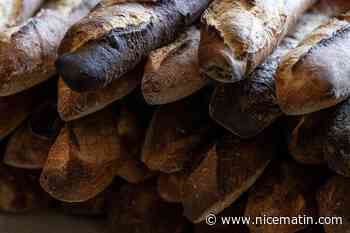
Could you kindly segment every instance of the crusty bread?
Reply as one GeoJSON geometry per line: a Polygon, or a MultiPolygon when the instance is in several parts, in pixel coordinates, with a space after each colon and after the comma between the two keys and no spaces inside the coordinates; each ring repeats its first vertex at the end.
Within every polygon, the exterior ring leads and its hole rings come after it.
{"type": "Polygon", "coordinates": [[[38,9],[45,0],[2,0],[0,3],[0,30],[17,25],[21,23],[33,15],[38,9]]]}
{"type": "Polygon", "coordinates": [[[44,190],[57,199],[68,202],[82,202],[92,198],[100,193],[111,184],[116,174],[116,169],[120,164],[123,152],[121,143],[119,138],[111,109],[109,108],[92,115],[69,123],[61,130],[59,135],[55,142],[51,148],[47,160],[40,178],[40,183],[44,190]]]}
{"type": "Polygon", "coordinates": [[[213,79],[224,82],[236,82],[241,80],[249,74],[270,55],[283,38],[295,23],[300,16],[316,2],[315,0],[256,0],[252,1],[244,0],[215,0],[209,7],[204,14],[202,20],[204,24],[202,34],[209,34],[217,38],[214,40],[202,40],[199,50],[199,59],[202,72],[207,76],[213,79]]]}
{"type": "Polygon", "coordinates": [[[295,47],[310,33],[316,28],[326,22],[329,18],[324,11],[314,10],[303,15],[299,20],[294,30],[288,34],[271,56],[268,57],[265,62],[257,67],[250,75],[247,79],[237,83],[218,85],[213,95],[210,106],[210,113],[213,119],[230,131],[243,138],[249,138],[254,137],[270,125],[283,114],[277,102],[275,86],[275,76],[282,57],[295,47]]]}
{"type": "Polygon", "coordinates": [[[208,80],[201,76],[199,72],[198,57],[198,49],[200,37],[200,31],[195,27],[191,27],[184,33],[180,35],[176,41],[166,46],[153,51],[148,57],[144,75],[142,82],[142,91],[146,101],[151,105],[164,104],[177,101],[186,97],[196,92],[207,84],[208,80]]]}
{"type": "Polygon", "coordinates": [[[143,71],[142,63],[141,65],[137,67],[132,71],[128,73],[122,78],[114,81],[109,85],[104,88],[95,91],[87,92],[77,92],[71,89],[66,85],[62,79],[59,80],[58,85],[58,110],[61,118],[65,121],[71,121],[80,118],[98,111],[102,109],[115,101],[120,99],[134,90],[141,82],[143,71]]]}
{"type": "Polygon", "coordinates": [[[50,1],[44,5],[41,11],[34,17],[27,21],[23,24],[16,27],[11,27],[1,33],[0,38],[0,96],[7,96],[25,90],[50,78],[55,72],[54,63],[57,57],[57,50],[61,41],[69,27],[88,13],[90,9],[96,5],[99,0],[59,0],[57,1],[50,1]]]}
{"type": "Polygon", "coordinates": [[[210,214],[218,214],[233,203],[255,183],[257,179],[261,176],[275,154],[275,148],[273,142],[275,139],[271,133],[262,134],[251,140],[242,140],[229,133],[218,139],[216,144],[205,153],[204,157],[185,182],[183,189],[184,194],[182,200],[184,208],[184,214],[191,222],[198,223],[204,220],[210,214]]]}
{"type": "Polygon", "coordinates": [[[58,59],[56,63],[56,67],[62,78],[70,88],[78,92],[91,91],[105,87],[115,80],[122,78],[122,76],[133,69],[144,58],[153,50],[165,45],[175,40],[178,34],[185,30],[185,27],[192,25],[200,16],[210,2],[210,0],[175,0],[159,1],[159,3],[123,3],[113,0],[104,0],[86,17],[73,26],[66,35],[62,43],[61,50],[62,55],[58,59]]]}
{"type": "Polygon", "coordinates": [[[25,169],[42,169],[46,161],[49,151],[57,136],[62,125],[57,113],[57,105],[51,100],[42,104],[35,108],[28,120],[24,122],[20,128],[11,136],[7,145],[3,160],[4,163],[9,166],[25,169]]]}
{"type": "Polygon", "coordinates": [[[290,115],[299,115],[314,112],[337,104],[350,96],[350,86],[349,82],[350,76],[350,65],[346,62],[350,60],[350,16],[348,12],[347,14],[334,18],[311,33],[298,47],[287,54],[280,65],[276,78],[276,89],[278,102],[283,112],[290,115]]]}

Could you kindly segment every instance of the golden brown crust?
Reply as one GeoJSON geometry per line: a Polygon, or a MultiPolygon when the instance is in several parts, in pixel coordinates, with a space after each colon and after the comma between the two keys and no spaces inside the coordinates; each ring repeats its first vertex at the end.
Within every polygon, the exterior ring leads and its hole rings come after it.
{"type": "Polygon", "coordinates": [[[243,141],[232,135],[227,134],[219,140],[217,144],[208,151],[206,157],[188,178],[184,186],[184,192],[183,203],[185,216],[194,223],[198,223],[204,220],[211,213],[216,215],[233,203],[254,184],[256,180],[260,177],[274,155],[274,150],[272,144],[273,139],[267,134],[262,135],[257,139],[243,141]]]}
{"type": "Polygon", "coordinates": [[[56,111],[56,105],[51,103],[44,103],[34,110],[30,117],[11,137],[7,145],[3,160],[5,164],[14,167],[26,169],[41,169],[45,164],[49,151],[57,136],[61,127],[61,122],[56,111]]]}
{"type": "Polygon", "coordinates": [[[166,173],[170,173],[182,170],[184,167],[187,161],[191,160],[192,155],[195,150],[211,141],[214,131],[211,122],[207,113],[207,101],[199,95],[184,100],[167,105],[163,105],[155,111],[151,122],[147,131],[146,137],[142,152],[142,161],[152,170],[161,171],[166,173]]]}
{"type": "Polygon", "coordinates": [[[138,115],[129,105],[124,102],[121,106],[119,116],[117,119],[117,130],[118,136],[124,149],[125,153],[122,154],[122,161],[120,166],[117,170],[115,174],[130,183],[139,183],[144,181],[150,178],[156,174],[149,170],[144,163],[141,162],[141,152],[145,136],[146,128],[142,127],[141,120],[142,116],[138,115]]]}
{"type": "MultiPolygon", "coordinates": [[[[314,168],[300,166],[292,161],[283,161],[282,164],[277,163],[270,167],[249,193],[247,205],[244,215],[254,218],[262,216],[273,217],[279,216],[288,217],[304,216],[313,217],[317,216],[317,211],[315,195],[315,191],[321,184],[323,180],[322,173],[314,168]]],[[[287,233],[294,233],[306,228],[307,224],[264,224],[256,222],[253,224],[249,224],[250,232],[253,233],[257,233],[261,232],[268,233],[282,232],[287,233]]]]}
{"type": "Polygon", "coordinates": [[[75,51],[86,44],[97,40],[115,28],[126,28],[130,26],[136,27],[141,24],[149,22],[149,21],[152,16],[151,11],[149,6],[140,4],[136,0],[135,3],[128,4],[129,0],[125,0],[125,4],[119,4],[123,2],[119,0],[105,0],[100,2],[90,14],[73,25],[68,31],[59,48],[59,53],[62,54],[75,51]]]}
{"type": "Polygon", "coordinates": [[[247,79],[237,83],[217,85],[212,98],[210,106],[210,113],[212,118],[221,125],[235,134],[243,138],[251,138],[257,135],[279,118],[283,114],[277,102],[275,84],[275,76],[282,57],[288,53],[292,49],[298,46],[305,36],[312,32],[316,28],[325,22],[330,19],[325,13],[313,10],[303,15],[299,20],[294,30],[288,34],[275,50],[272,55],[267,58],[264,63],[258,66],[250,75],[247,79]]]}
{"type": "Polygon", "coordinates": [[[55,73],[54,62],[57,57],[57,50],[60,43],[69,27],[81,18],[86,15],[91,8],[96,4],[98,0],[60,0],[56,1],[48,2],[38,14],[22,25],[10,28],[1,34],[0,39],[0,96],[7,96],[19,92],[29,88],[48,79],[55,73]]]}
{"type": "Polygon", "coordinates": [[[251,73],[259,64],[261,64],[280,42],[286,34],[296,22],[300,15],[313,5],[317,1],[313,0],[277,0],[253,0],[255,1],[241,0],[237,1],[231,0],[217,0],[212,3],[203,15],[202,20],[205,25],[202,30],[214,31],[222,38],[216,43],[222,43],[221,50],[217,50],[218,46],[207,46],[201,54],[209,54],[214,53],[213,60],[201,61],[203,72],[210,77],[219,81],[234,82],[241,80],[247,75],[251,73]],[[223,48],[224,45],[229,49],[223,48]]]}
{"type": "Polygon", "coordinates": [[[44,1],[45,0],[2,0],[0,3],[0,31],[3,30],[8,27],[12,27],[21,23],[28,19],[30,17],[37,11],[44,1]]]}
{"type": "Polygon", "coordinates": [[[347,66],[343,61],[347,60],[350,55],[348,52],[350,49],[350,21],[347,16],[341,16],[331,20],[317,29],[306,38],[298,47],[287,54],[280,65],[276,78],[276,89],[278,102],[283,112],[290,115],[300,115],[313,112],[336,105],[345,99],[350,95],[350,87],[348,83],[348,76],[350,72],[350,66],[347,66]]]}
{"type": "Polygon", "coordinates": [[[68,202],[82,202],[92,198],[104,190],[112,181],[116,173],[116,169],[120,166],[121,160],[122,148],[117,133],[113,116],[109,108],[88,117],[77,120],[69,123],[61,130],[60,134],[51,149],[40,179],[41,186],[51,195],[57,199],[68,202]]]}
{"type": "Polygon", "coordinates": [[[200,38],[200,34],[198,29],[194,27],[190,27],[185,33],[181,34],[175,42],[154,51],[148,56],[148,60],[145,69],[145,73],[142,82],[142,91],[147,103],[152,105],[165,104],[177,101],[186,97],[194,93],[205,86],[208,81],[199,74],[198,57],[198,47],[200,38]]]}
{"type": "Polygon", "coordinates": [[[10,139],[4,157],[4,163],[9,166],[20,168],[29,169],[41,169],[44,165],[46,161],[49,150],[51,145],[50,141],[41,138],[37,138],[30,133],[26,124],[18,129],[10,139]]]}
{"type": "Polygon", "coordinates": [[[60,78],[58,85],[58,110],[61,118],[65,121],[70,121],[78,119],[93,113],[100,110],[104,108],[115,101],[120,99],[128,94],[134,90],[138,85],[141,81],[143,68],[141,64],[132,71],[127,74],[122,78],[114,81],[106,87],[99,90],[88,92],[80,93],[82,92],[77,92],[71,89],[60,78]]]}

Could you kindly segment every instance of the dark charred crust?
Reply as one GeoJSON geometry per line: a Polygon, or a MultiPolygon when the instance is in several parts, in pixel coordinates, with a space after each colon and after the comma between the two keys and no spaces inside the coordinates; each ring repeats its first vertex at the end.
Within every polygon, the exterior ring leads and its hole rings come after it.
{"type": "Polygon", "coordinates": [[[108,61],[107,58],[102,59],[102,56],[106,56],[107,54],[102,47],[98,45],[91,48],[87,47],[83,50],[88,51],[88,52],[81,51],[81,55],[69,54],[65,54],[59,58],[56,62],[56,67],[60,72],[62,78],[69,87],[76,91],[83,92],[92,89],[97,85],[99,86],[103,85],[100,81],[104,74],[103,63],[108,61]],[[85,54],[89,56],[92,51],[94,56],[87,59],[82,58],[85,54]]]}
{"type": "Polygon", "coordinates": [[[324,146],[325,156],[328,163],[331,169],[344,176],[350,177],[350,133],[348,127],[350,124],[350,101],[348,100],[342,104],[338,107],[332,112],[331,116],[325,124],[326,141],[324,139],[324,146]]]}
{"type": "Polygon", "coordinates": [[[264,64],[259,66],[251,75],[251,77],[238,83],[232,84],[227,84],[217,87],[211,102],[211,115],[213,119],[217,121],[230,131],[239,136],[245,138],[250,138],[255,136],[271,124],[275,120],[282,115],[282,113],[277,103],[277,100],[275,94],[275,84],[274,75],[277,69],[280,59],[279,55],[268,59],[264,64]]]}
{"type": "MultiPolygon", "coordinates": [[[[105,87],[115,79],[119,78],[127,72],[132,69],[146,56],[153,50],[158,48],[174,40],[177,34],[181,31],[197,17],[190,12],[181,12],[181,9],[188,9],[189,7],[185,1],[161,1],[152,8],[153,14],[149,22],[136,26],[125,28],[115,28],[102,38],[98,40],[90,42],[72,53],[67,53],[57,60],[56,66],[63,79],[73,90],[80,91],[87,91],[105,87]],[[186,19],[190,16],[190,20],[186,19]]],[[[203,3],[195,3],[195,12],[201,12],[207,4],[203,3]]]]}

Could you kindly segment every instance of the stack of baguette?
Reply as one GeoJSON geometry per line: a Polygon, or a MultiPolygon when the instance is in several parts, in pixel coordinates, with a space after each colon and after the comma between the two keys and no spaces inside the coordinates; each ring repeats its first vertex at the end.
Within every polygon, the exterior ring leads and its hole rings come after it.
{"type": "Polygon", "coordinates": [[[135,233],[235,232],[240,233],[350,233],[350,197],[346,196],[350,188],[350,1],[343,0],[36,0],[1,0],[0,6],[0,144],[2,159],[0,166],[0,212],[20,213],[49,208],[53,208],[69,215],[103,216],[109,224],[110,232],[135,233]],[[219,224],[210,227],[207,217],[212,215],[236,217],[342,217],[342,224],[315,225],[309,224],[219,224]]]}

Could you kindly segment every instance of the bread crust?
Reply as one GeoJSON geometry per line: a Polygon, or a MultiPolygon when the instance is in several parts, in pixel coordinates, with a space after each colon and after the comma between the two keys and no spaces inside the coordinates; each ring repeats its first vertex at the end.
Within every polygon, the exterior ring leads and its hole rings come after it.
{"type": "Polygon", "coordinates": [[[290,123],[291,127],[287,127],[286,132],[287,136],[288,150],[291,156],[298,162],[302,164],[309,165],[326,165],[324,149],[323,151],[324,142],[323,142],[325,133],[323,127],[324,123],[329,119],[329,111],[314,112],[316,113],[295,117],[291,117],[290,121],[294,121],[295,123],[290,123]]]}
{"type": "Polygon", "coordinates": [[[32,18],[23,24],[9,28],[3,32],[0,36],[0,96],[5,96],[14,94],[29,88],[49,79],[55,72],[54,63],[57,57],[57,50],[60,43],[69,27],[88,13],[90,9],[94,7],[98,0],[61,0],[57,1],[50,1],[32,18]]]}
{"type": "Polygon", "coordinates": [[[350,147],[349,138],[350,132],[347,126],[350,124],[350,103],[349,99],[343,103],[336,107],[329,110],[330,112],[329,118],[325,121],[323,125],[324,129],[323,140],[323,147],[325,158],[329,167],[334,171],[339,174],[343,176],[350,177],[350,147]]]}
{"type": "Polygon", "coordinates": [[[311,0],[252,0],[254,1],[242,0],[237,1],[231,0],[216,0],[211,4],[202,17],[202,21],[207,26],[202,30],[211,31],[215,31],[221,39],[216,42],[222,45],[220,49],[214,45],[212,47],[204,46],[203,51],[199,54],[203,54],[203,58],[199,57],[202,71],[210,78],[223,82],[236,82],[243,79],[248,75],[272,53],[300,16],[317,1],[311,0]],[[212,55],[211,59],[204,60],[205,54],[212,55]]]}
{"type": "Polygon", "coordinates": [[[1,14],[0,21],[0,31],[6,29],[4,28],[12,27],[19,24],[23,22],[32,16],[39,8],[43,3],[46,0],[4,0],[0,2],[0,10],[1,14]]]}
{"type": "Polygon", "coordinates": [[[249,78],[238,83],[218,85],[213,95],[210,105],[210,113],[212,118],[227,129],[239,136],[243,138],[250,138],[257,135],[271,124],[283,114],[278,104],[276,95],[275,78],[278,66],[281,62],[282,57],[298,45],[307,34],[311,32],[320,25],[330,18],[323,12],[314,10],[303,15],[300,19],[294,30],[288,34],[275,51],[267,58],[265,62],[257,67],[251,74],[249,78]]]}
{"type": "Polygon", "coordinates": [[[296,48],[288,53],[284,58],[278,69],[276,80],[276,90],[278,102],[283,112],[289,115],[301,115],[321,110],[336,105],[350,96],[350,86],[348,82],[348,78],[350,74],[350,66],[343,62],[350,59],[350,55],[348,51],[350,50],[350,16],[348,12],[346,15],[335,17],[325,24],[321,26],[312,33],[296,48]]]}
{"type": "Polygon", "coordinates": [[[198,53],[198,49],[200,38],[200,32],[196,27],[192,27],[178,37],[176,41],[166,46],[151,52],[148,58],[142,82],[142,89],[143,95],[148,104],[154,105],[171,103],[187,97],[204,87],[209,81],[199,74],[198,53]]]}
{"type": "MultiPolygon", "coordinates": [[[[317,216],[316,191],[325,179],[320,169],[313,167],[300,166],[293,161],[286,160],[281,163],[276,163],[269,167],[266,172],[251,190],[249,193],[247,205],[245,212],[245,216],[254,217],[265,216],[269,217],[282,216],[292,218],[296,216],[317,216]]],[[[261,232],[272,233],[276,232],[291,233],[298,232],[308,227],[307,223],[298,222],[298,224],[250,224],[248,225],[250,232],[255,233],[261,232]]]]}
{"type": "Polygon", "coordinates": [[[133,91],[141,82],[143,71],[142,63],[132,71],[127,74],[122,78],[114,81],[109,85],[99,90],[88,92],[77,92],[68,87],[60,77],[58,84],[58,111],[62,120],[67,121],[75,120],[91,114],[100,110],[111,104],[116,101],[122,98],[133,91]]]}
{"type": "Polygon", "coordinates": [[[40,178],[40,183],[44,190],[58,200],[69,202],[82,202],[91,199],[100,193],[111,184],[116,174],[116,169],[121,165],[123,149],[119,138],[111,109],[106,109],[88,117],[69,123],[61,130],[59,135],[55,142],[51,148],[40,178]]]}
{"type": "Polygon", "coordinates": [[[7,145],[3,160],[6,165],[24,169],[42,169],[46,161],[49,151],[57,136],[62,125],[57,112],[57,106],[52,102],[45,102],[34,109],[29,118],[11,137],[7,145]]]}
{"type": "Polygon", "coordinates": [[[192,160],[193,152],[197,149],[204,146],[212,140],[215,135],[215,129],[207,113],[207,95],[196,95],[187,99],[167,105],[160,106],[155,112],[146,134],[146,137],[142,152],[142,161],[152,170],[168,173],[176,172],[182,170],[188,162],[192,160]]]}
{"type": "Polygon", "coordinates": [[[75,91],[90,91],[105,87],[114,80],[119,79],[126,73],[131,70],[144,58],[153,50],[165,45],[176,39],[176,36],[195,21],[209,4],[210,0],[176,0],[162,1],[155,3],[129,3],[119,4],[112,0],[104,1],[97,7],[86,17],[70,29],[62,44],[61,50],[64,54],[56,61],[56,66],[64,81],[75,91]]]}
{"type": "Polygon", "coordinates": [[[187,179],[183,188],[184,192],[182,203],[184,207],[184,215],[192,222],[197,223],[204,221],[208,214],[218,214],[233,203],[254,184],[256,180],[260,177],[271,160],[274,157],[275,151],[272,141],[274,140],[270,132],[251,140],[242,140],[231,134],[225,134],[222,138],[218,139],[216,144],[207,151],[204,158],[187,179]]]}

